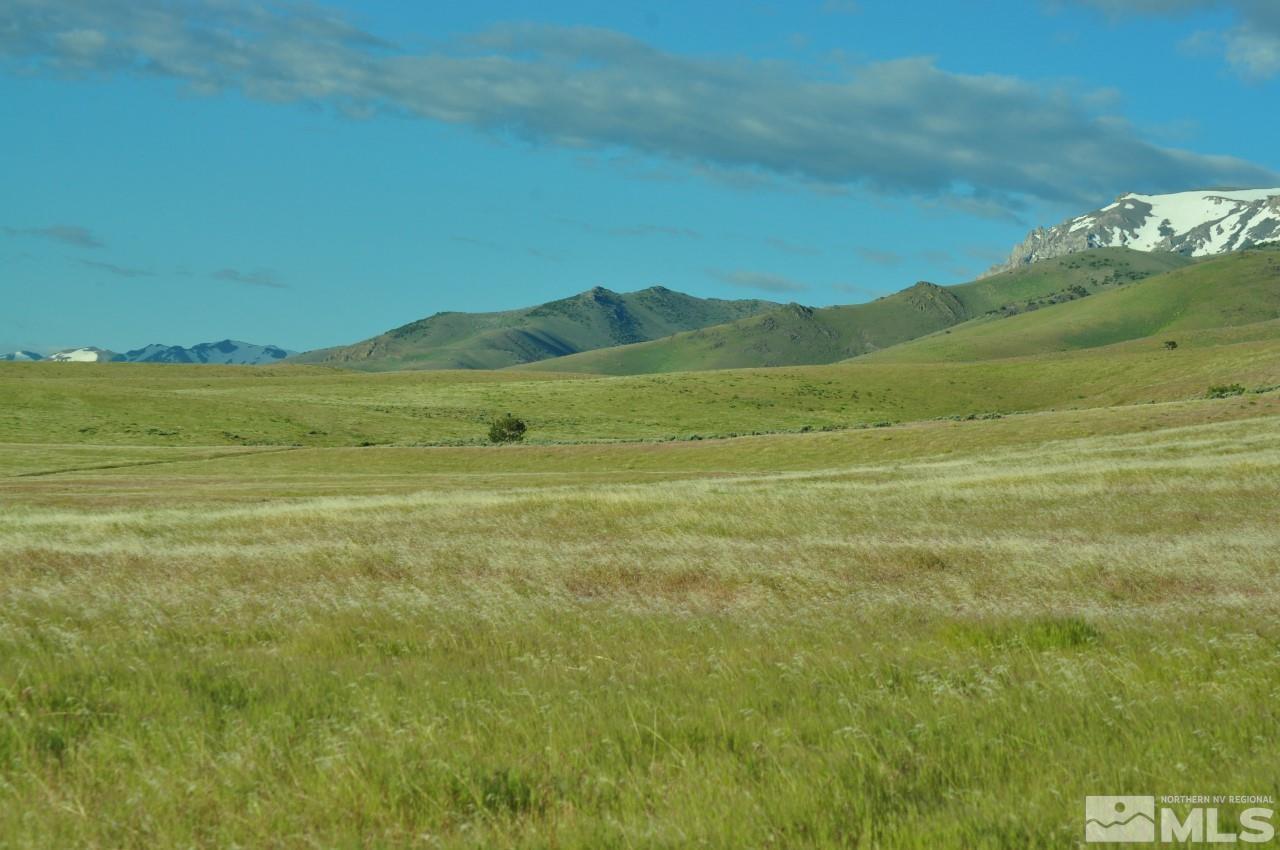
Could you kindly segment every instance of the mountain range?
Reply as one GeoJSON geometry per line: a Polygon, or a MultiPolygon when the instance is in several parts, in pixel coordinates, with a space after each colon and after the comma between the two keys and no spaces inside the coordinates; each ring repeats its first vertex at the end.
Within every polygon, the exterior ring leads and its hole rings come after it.
{"type": "Polygon", "coordinates": [[[232,365],[260,365],[278,362],[295,353],[273,345],[260,345],[228,339],[217,342],[203,343],[188,347],[153,344],[116,356],[116,361],[150,363],[178,363],[232,365]]]}
{"type": "Polygon", "coordinates": [[[1125,194],[1108,206],[1047,229],[1033,231],[1005,262],[971,283],[944,287],[925,281],[869,303],[821,308],[761,301],[722,301],[696,298],[659,287],[622,294],[598,287],[570,298],[520,310],[492,313],[439,313],[356,344],[302,354],[291,361],[367,370],[416,369],[523,369],[618,374],[828,363],[873,352],[994,313],[1009,315],[1084,297],[1181,268],[1200,258],[1233,252],[1280,238],[1280,189],[1194,191],[1167,195],[1125,194]]]}
{"type": "Polygon", "coordinates": [[[776,309],[782,305],[770,301],[703,299],[658,286],[623,294],[599,286],[571,297],[523,309],[489,313],[442,312],[352,345],[310,352],[293,358],[294,362],[333,365],[366,370],[415,369],[492,369],[547,360],[579,352],[656,339],[679,332],[728,322],[776,309]]]}
{"type": "MultiPolygon", "coordinates": [[[[61,351],[46,358],[53,361],[248,364],[288,362],[373,371],[405,369],[515,369],[619,375],[694,370],[822,364],[892,351],[910,351],[912,341],[937,346],[939,335],[956,331],[955,340],[1003,336],[1006,325],[994,330],[993,321],[1046,310],[1054,316],[1077,315],[1118,332],[1067,333],[1049,340],[1066,349],[1085,339],[1141,336],[1181,322],[1160,311],[1167,307],[1231,326],[1275,318],[1271,293],[1280,285],[1276,252],[1249,250],[1280,239],[1280,189],[1192,191],[1165,195],[1125,194],[1109,205],[1050,228],[1038,228],[1013,250],[1008,259],[973,282],[943,287],[926,280],[868,303],[820,308],[755,299],[733,300],[699,298],[658,286],[623,294],[599,286],[570,297],[522,309],[486,313],[440,312],[357,343],[295,355],[283,349],[229,340],[186,347],[155,344],[121,354],[91,347],[61,351]],[[1093,306],[1061,306],[1086,300],[1125,308],[1115,316],[1091,313],[1093,306]],[[1157,307],[1141,308],[1113,291],[1147,292],[1157,307]],[[1220,313],[1203,299],[1235,286],[1220,300],[1235,313],[1220,313]],[[1246,265],[1231,265],[1227,255],[1247,258],[1246,265]],[[1258,285],[1239,288],[1241,274],[1258,285]]],[[[20,350],[0,360],[39,360],[37,353],[20,350]]]]}
{"type": "Polygon", "coordinates": [[[545,371],[615,374],[633,374],[711,369],[827,364],[873,352],[991,314],[1012,314],[1087,296],[1185,266],[1192,261],[1174,254],[1144,253],[1121,248],[1097,249],[1086,255],[1058,258],[965,284],[948,287],[922,281],[899,292],[863,304],[815,308],[792,304],[754,317],[640,344],[596,350],[517,368],[545,371]]]}
{"type": "Polygon", "coordinates": [[[189,347],[153,344],[121,354],[92,346],[64,350],[45,356],[29,351],[18,351],[0,356],[2,361],[108,362],[171,363],[231,365],[260,365],[279,362],[294,353],[272,345],[265,346],[227,339],[219,342],[202,343],[189,347]]]}

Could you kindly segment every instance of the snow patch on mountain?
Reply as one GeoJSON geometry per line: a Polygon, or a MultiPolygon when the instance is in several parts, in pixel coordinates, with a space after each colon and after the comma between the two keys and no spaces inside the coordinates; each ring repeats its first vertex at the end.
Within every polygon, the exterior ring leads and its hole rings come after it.
{"type": "Polygon", "coordinates": [[[17,361],[22,362],[37,361],[45,359],[42,354],[25,350],[21,350],[0,355],[0,361],[14,362],[17,361]]]}
{"type": "Polygon", "coordinates": [[[63,350],[51,355],[46,359],[57,362],[105,362],[110,361],[116,357],[115,353],[96,347],[84,347],[80,348],[63,350]]]}
{"type": "Polygon", "coordinates": [[[987,276],[1043,260],[1100,247],[1125,247],[1146,252],[1165,251],[1196,257],[1228,253],[1280,238],[1280,188],[1239,190],[1201,190],[1161,195],[1126,193],[1104,208],[1072,219],[1051,228],[1036,228],[1015,248],[1006,262],[989,269],[987,276]]]}
{"type": "MultiPolygon", "coordinates": [[[[189,347],[153,344],[121,354],[95,347],[85,347],[60,351],[49,356],[48,360],[58,362],[122,362],[233,365],[261,365],[280,362],[295,353],[272,345],[260,345],[228,339],[217,342],[202,343],[189,347]]],[[[40,355],[24,351],[0,356],[0,360],[44,360],[40,355]]]]}

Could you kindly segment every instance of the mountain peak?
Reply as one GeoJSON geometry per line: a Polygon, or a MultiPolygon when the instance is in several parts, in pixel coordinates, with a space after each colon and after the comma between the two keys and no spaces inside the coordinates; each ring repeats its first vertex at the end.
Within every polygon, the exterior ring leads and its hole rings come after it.
{"type": "Polygon", "coordinates": [[[174,345],[154,344],[116,356],[117,360],[129,362],[214,364],[221,365],[259,365],[281,361],[292,353],[273,345],[258,345],[236,340],[225,339],[215,342],[200,343],[188,348],[174,345]]]}
{"type": "Polygon", "coordinates": [[[986,272],[988,276],[1042,260],[1100,247],[1124,247],[1145,252],[1166,251],[1196,257],[1228,253],[1280,238],[1280,188],[1262,189],[1208,189],[1153,195],[1131,192],[1120,195],[1110,205],[1049,228],[1037,227],[1012,251],[1008,260],[986,272]]]}
{"type": "Polygon", "coordinates": [[[44,360],[44,356],[38,353],[26,350],[19,350],[5,354],[0,355],[0,361],[7,361],[12,362],[17,361],[26,362],[44,360]]]}
{"type": "Polygon", "coordinates": [[[765,312],[780,306],[770,301],[703,299],[658,286],[622,294],[600,285],[574,295],[526,308],[489,313],[453,313],[443,322],[439,316],[414,322],[351,345],[305,353],[296,362],[341,365],[365,369],[414,368],[498,368],[550,359],[573,353],[664,338],[672,334],[720,324],[765,312]]]}
{"type": "Polygon", "coordinates": [[[92,346],[63,350],[48,356],[48,360],[58,362],[109,362],[117,356],[113,352],[92,346]]]}

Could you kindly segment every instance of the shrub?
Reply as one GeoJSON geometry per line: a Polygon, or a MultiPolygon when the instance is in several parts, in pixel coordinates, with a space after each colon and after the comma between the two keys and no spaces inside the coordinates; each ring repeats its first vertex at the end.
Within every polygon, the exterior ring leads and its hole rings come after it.
{"type": "Polygon", "coordinates": [[[527,430],[527,425],[523,420],[516,418],[511,412],[495,419],[490,425],[488,432],[489,440],[495,444],[518,442],[523,439],[527,430]]]}
{"type": "Polygon", "coordinates": [[[1178,343],[1174,340],[1167,340],[1163,342],[1163,347],[1167,350],[1173,350],[1178,348],[1178,343]]]}
{"type": "Polygon", "coordinates": [[[1223,398],[1242,395],[1245,391],[1245,387],[1237,382],[1229,385],[1217,385],[1208,387],[1207,398],[1223,398]]]}

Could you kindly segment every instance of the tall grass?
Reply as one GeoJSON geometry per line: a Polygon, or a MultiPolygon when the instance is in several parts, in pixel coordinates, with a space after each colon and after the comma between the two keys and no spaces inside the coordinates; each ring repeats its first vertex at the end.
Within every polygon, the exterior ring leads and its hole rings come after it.
{"type": "Polygon", "coordinates": [[[4,493],[32,493],[0,514],[0,846],[836,847],[1062,847],[1080,842],[1085,793],[1278,793],[1274,740],[1280,731],[1279,432],[1267,416],[1146,432],[1029,443],[1025,423],[945,423],[952,453],[908,429],[682,447],[691,471],[678,480],[600,479],[597,473],[638,461],[637,448],[597,447],[557,479],[495,479],[493,464],[518,468],[552,449],[489,450],[473,478],[456,464],[448,482],[389,488],[377,453],[349,454],[322,475],[362,496],[318,496],[285,474],[293,453],[79,472],[5,482],[4,493]],[[192,477],[192,463],[222,470],[228,483],[262,475],[256,498],[224,499],[213,477],[192,477]],[[134,506],[91,496],[131,484],[152,495],[134,506]],[[913,438],[934,449],[894,454],[888,447],[913,438]],[[842,461],[793,468],[791,455],[842,461]],[[752,460],[728,476],[736,450],[752,460]]]}

